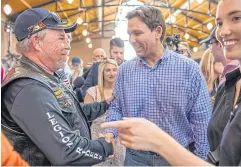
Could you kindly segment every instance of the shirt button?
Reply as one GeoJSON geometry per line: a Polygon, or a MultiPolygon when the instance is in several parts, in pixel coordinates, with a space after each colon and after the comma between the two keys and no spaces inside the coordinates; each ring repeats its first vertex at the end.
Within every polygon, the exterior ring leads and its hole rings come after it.
{"type": "Polygon", "coordinates": [[[153,85],[150,85],[151,88],[153,88],[153,85]]]}

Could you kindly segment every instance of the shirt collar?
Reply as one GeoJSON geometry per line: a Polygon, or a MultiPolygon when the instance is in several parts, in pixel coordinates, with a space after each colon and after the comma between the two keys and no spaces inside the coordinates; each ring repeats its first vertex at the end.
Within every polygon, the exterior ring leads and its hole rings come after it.
{"type": "MultiPolygon", "coordinates": [[[[160,56],[155,66],[156,67],[162,62],[166,60],[170,55],[170,52],[168,48],[165,48],[163,53],[162,56],[160,56]]],[[[145,65],[149,67],[151,66],[143,59],[145,58],[137,57],[137,61],[138,60],[140,64],[145,65]]]]}

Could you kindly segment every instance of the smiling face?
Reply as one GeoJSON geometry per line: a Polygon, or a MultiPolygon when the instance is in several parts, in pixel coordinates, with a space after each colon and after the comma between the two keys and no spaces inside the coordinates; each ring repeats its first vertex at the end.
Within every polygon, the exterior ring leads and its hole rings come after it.
{"type": "Polygon", "coordinates": [[[238,59],[237,60],[241,61],[241,1],[239,0],[222,0],[219,4],[217,10],[216,20],[217,28],[216,34],[218,39],[222,45],[224,54],[227,59],[234,60],[238,59]]]}
{"type": "Polygon", "coordinates": [[[134,49],[135,50],[138,57],[146,58],[151,56],[151,55],[155,53],[157,44],[157,40],[161,39],[160,38],[157,34],[155,30],[151,31],[146,24],[137,17],[131,18],[133,19],[128,20],[128,28],[129,40],[134,49]]]}
{"type": "Polygon", "coordinates": [[[39,41],[39,45],[41,52],[42,52],[40,57],[39,58],[41,62],[53,72],[54,72],[65,66],[67,59],[68,54],[69,56],[70,48],[70,44],[69,40],[64,31],[65,30],[55,30],[47,29],[46,32],[45,38],[39,41]]]}

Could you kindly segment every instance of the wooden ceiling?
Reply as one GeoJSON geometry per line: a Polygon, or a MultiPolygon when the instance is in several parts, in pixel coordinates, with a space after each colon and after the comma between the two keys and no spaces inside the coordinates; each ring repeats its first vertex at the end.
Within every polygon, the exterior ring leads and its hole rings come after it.
{"type": "MultiPolygon", "coordinates": [[[[129,0],[74,0],[70,5],[67,0],[1,0],[2,9],[2,14],[6,15],[3,11],[3,7],[6,3],[10,4],[13,10],[11,14],[7,18],[13,22],[19,14],[23,11],[28,8],[38,7],[42,7],[47,9],[58,13],[60,17],[64,20],[72,21],[76,21],[80,17],[82,18],[83,22],[76,30],[72,35],[73,37],[73,42],[78,41],[85,40],[86,37],[82,35],[82,31],[87,28],[91,37],[100,38],[112,38],[110,34],[114,34],[114,25],[113,28],[107,28],[107,25],[112,24],[116,24],[119,22],[116,18],[119,6],[123,6],[123,4],[129,0]],[[110,32],[112,33],[105,33],[110,32]]],[[[184,41],[188,42],[191,47],[198,47],[200,46],[199,42],[207,37],[211,31],[207,27],[208,22],[213,24],[211,25],[215,25],[215,18],[217,2],[219,0],[138,0],[147,5],[154,5],[160,8],[166,20],[168,19],[171,13],[176,18],[174,22],[167,22],[167,36],[174,34],[180,34],[183,42],[184,41]],[[184,36],[187,32],[190,37],[186,40],[184,36]]]]}

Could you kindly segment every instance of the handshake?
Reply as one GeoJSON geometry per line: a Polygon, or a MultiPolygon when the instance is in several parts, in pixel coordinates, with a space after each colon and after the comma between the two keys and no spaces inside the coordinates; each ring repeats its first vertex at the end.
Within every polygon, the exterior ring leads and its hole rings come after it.
{"type": "Polygon", "coordinates": [[[99,134],[99,137],[104,137],[106,141],[107,142],[112,144],[113,148],[113,154],[116,153],[116,143],[117,145],[116,140],[114,137],[113,133],[107,133],[105,134],[99,134]]]}

